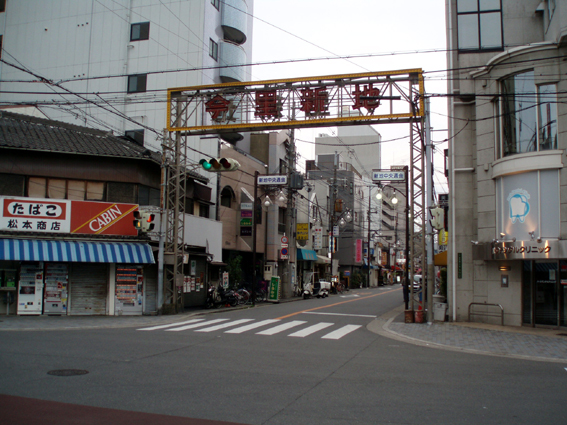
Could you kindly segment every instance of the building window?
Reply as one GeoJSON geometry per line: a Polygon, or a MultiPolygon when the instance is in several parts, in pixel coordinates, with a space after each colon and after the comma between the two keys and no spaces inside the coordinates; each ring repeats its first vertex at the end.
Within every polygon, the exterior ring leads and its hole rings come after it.
{"type": "Polygon", "coordinates": [[[160,190],[143,185],[139,185],[138,190],[138,204],[147,206],[151,205],[152,206],[160,206],[160,190]]]}
{"type": "Polygon", "coordinates": [[[127,88],[128,93],[135,93],[146,92],[147,78],[147,74],[140,74],[136,75],[129,75],[128,78],[128,90],[127,88]]]}
{"type": "Polygon", "coordinates": [[[99,182],[57,179],[49,179],[38,177],[30,177],[28,181],[28,197],[77,200],[92,200],[101,201],[104,197],[104,183],[99,182]]]}
{"type": "Polygon", "coordinates": [[[502,33],[502,13],[501,0],[457,0],[457,16],[458,42],[459,50],[479,51],[480,50],[500,50],[503,48],[502,33]]]}
{"type": "Polygon", "coordinates": [[[209,54],[216,62],[218,59],[218,44],[214,41],[211,39],[210,38],[209,50],[209,54]]]}
{"type": "Polygon", "coordinates": [[[0,12],[5,12],[6,0],[0,0],[0,12]]]}
{"type": "Polygon", "coordinates": [[[212,3],[214,7],[218,10],[219,10],[220,6],[220,0],[211,0],[211,5],[212,3]]]}
{"type": "Polygon", "coordinates": [[[135,23],[131,25],[131,34],[130,41],[134,41],[147,40],[149,39],[149,35],[150,23],[148,22],[144,22],[142,23],[135,23]]]}
{"type": "Polygon", "coordinates": [[[220,197],[220,205],[228,208],[231,208],[233,200],[235,200],[235,197],[234,192],[230,186],[227,186],[222,189],[220,197]]]}
{"type": "Polygon", "coordinates": [[[140,130],[130,130],[125,132],[125,136],[142,146],[144,145],[144,130],[138,129],[140,130]]]}
{"type": "Polygon", "coordinates": [[[199,206],[199,216],[205,218],[209,218],[210,212],[210,206],[206,204],[200,203],[199,206]]]}
{"type": "Polygon", "coordinates": [[[517,74],[502,81],[501,86],[502,94],[501,117],[502,151],[504,156],[520,153],[530,152],[553,149],[557,149],[557,89],[555,85],[547,85],[535,86],[534,71],[517,74]]]}
{"type": "Polygon", "coordinates": [[[0,59],[2,56],[2,49],[3,39],[3,35],[0,35],[0,59]]]}

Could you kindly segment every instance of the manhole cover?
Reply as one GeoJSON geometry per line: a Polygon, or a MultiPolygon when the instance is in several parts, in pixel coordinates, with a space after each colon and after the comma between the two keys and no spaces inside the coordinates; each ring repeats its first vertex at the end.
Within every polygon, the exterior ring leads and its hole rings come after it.
{"type": "Polygon", "coordinates": [[[74,376],[87,374],[90,373],[86,370],[72,369],[64,369],[60,370],[54,370],[47,372],[47,374],[57,376],[74,376]]]}

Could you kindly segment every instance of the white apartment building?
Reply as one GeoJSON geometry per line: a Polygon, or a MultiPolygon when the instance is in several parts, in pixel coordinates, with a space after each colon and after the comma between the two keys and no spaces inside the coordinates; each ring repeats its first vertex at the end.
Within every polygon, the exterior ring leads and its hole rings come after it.
{"type": "MultiPolygon", "coordinates": [[[[166,124],[166,88],[193,86],[250,80],[249,67],[222,68],[227,65],[242,65],[251,62],[253,0],[58,0],[47,2],[32,0],[3,0],[0,9],[0,31],[3,61],[0,65],[0,107],[36,106],[47,118],[109,131],[116,135],[127,134],[150,149],[160,150],[166,124]]],[[[198,162],[204,154],[216,156],[218,152],[217,140],[195,138],[190,144],[193,149],[188,151],[188,162],[198,162]]]]}

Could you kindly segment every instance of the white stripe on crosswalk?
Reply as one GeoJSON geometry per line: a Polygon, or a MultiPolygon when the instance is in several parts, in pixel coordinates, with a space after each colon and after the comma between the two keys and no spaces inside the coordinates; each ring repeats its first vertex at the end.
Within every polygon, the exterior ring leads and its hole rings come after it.
{"type": "Polygon", "coordinates": [[[199,329],[195,331],[197,332],[210,332],[222,329],[251,321],[254,319],[241,319],[235,321],[218,325],[202,329],[199,329]]]}
{"type": "Polygon", "coordinates": [[[306,323],[305,321],[290,321],[292,322],[285,323],[263,331],[256,333],[259,335],[273,335],[284,331],[300,325],[306,323]]]}
{"type": "Polygon", "coordinates": [[[347,325],[343,327],[330,333],[323,336],[322,339],[330,339],[337,340],[361,327],[361,325],[347,325]]]}
{"type": "Polygon", "coordinates": [[[191,324],[186,326],[182,326],[177,328],[170,329],[166,329],[166,331],[172,331],[176,332],[178,331],[182,331],[199,327],[206,326],[211,324],[226,321],[230,319],[216,319],[210,321],[199,323],[191,324]]]}
{"type": "Polygon", "coordinates": [[[227,333],[238,334],[270,324],[277,322],[279,322],[279,320],[275,319],[269,319],[267,320],[266,320],[251,324],[234,329],[226,331],[224,332],[227,333]]]}
{"type": "Polygon", "coordinates": [[[155,326],[146,328],[136,329],[139,331],[149,331],[168,328],[168,327],[172,327],[196,322],[206,320],[204,319],[193,319],[187,321],[168,324],[155,326]]]}
{"type": "Polygon", "coordinates": [[[316,324],[299,331],[293,333],[287,336],[294,337],[305,337],[310,335],[316,332],[326,328],[333,325],[333,323],[322,322],[317,324],[316,324]]]}

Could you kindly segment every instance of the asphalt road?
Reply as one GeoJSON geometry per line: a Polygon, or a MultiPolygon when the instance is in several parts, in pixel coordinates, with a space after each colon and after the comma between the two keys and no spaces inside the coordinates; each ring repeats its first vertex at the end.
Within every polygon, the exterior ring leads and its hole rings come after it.
{"type": "Polygon", "coordinates": [[[221,311],[197,317],[179,316],[166,325],[158,318],[142,327],[39,331],[14,331],[1,333],[0,354],[3,368],[0,383],[0,424],[134,424],[207,425],[232,423],[243,424],[285,425],[428,424],[566,424],[567,416],[563,403],[567,393],[567,372],[561,364],[476,355],[413,345],[381,336],[366,329],[369,324],[401,304],[401,289],[397,286],[353,291],[340,296],[263,306],[245,310],[221,311]],[[74,376],[55,376],[47,373],[58,370],[79,370],[89,372],[74,376]]]}

